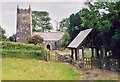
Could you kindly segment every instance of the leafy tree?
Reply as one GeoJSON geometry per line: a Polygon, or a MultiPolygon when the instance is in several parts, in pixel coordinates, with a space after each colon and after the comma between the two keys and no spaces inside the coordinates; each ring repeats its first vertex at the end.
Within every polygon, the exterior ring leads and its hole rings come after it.
{"type": "Polygon", "coordinates": [[[82,31],[81,22],[82,22],[80,17],[79,13],[74,14],[70,15],[70,22],[69,26],[67,30],[70,36],[70,41],[72,41],[77,35],[80,31],[81,29],[82,31]]]}
{"type": "Polygon", "coordinates": [[[109,33],[110,33],[111,41],[112,54],[117,58],[119,59],[120,58],[119,53],[120,55],[120,1],[112,4],[113,5],[111,9],[110,8],[110,12],[108,16],[110,17],[111,16],[110,22],[111,21],[112,22],[112,26],[109,33]]]}
{"type": "Polygon", "coordinates": [[[57,44],[58,48],[66,48],[68,45],[70,41],[70,38],[68,33],[66,31],[65,33],[61,40],[59,40],[57,44]]]}
{"type": "Polygon", "coordinates": [[[108,43],[106,39],[109,39],[104,36],[109,36],[107,35],[106,35],[110,29],[111,25],[111,23],[107,17],[107,13],[105,12],[108,10],[105,10],[107,5],[106,6],[106,2],[93,2],[95,3],[91,2],[87,2],[85,3],[87,7],[88,8],[83,8],[83,9],[79,11],[80,16],[82,20],[82,27],[85,29],[91,28],[95,28],[94,32],[95,30],[97,32],[100,37],[101,35],[102,42],[103,40],[104,45],[108,45],[108,43]],[[101,11],[102,10],[104,11],[101,11]]]}
{"type": "Polygon", "coordinates": [[[9,41],[16,42],[16,34],[13,34],[13,35],[9,37],[9,41]]]}
{"type": "Polygon", "coordinates": [[[69,26],[70,21],[69,18],[64,18],[61,22],[60,20],[60,25],[59,30],[63,32],[66,31],[66,30],[69,26]]]}
{"type": "Polygon", "coordinates": [[[38,44],[42,44],[43,42],[43,38],[42,37],[38,35],[33,35],[35,36],[28,36],[27,39],[28,43],[37,45],[38,44]]]}
{"type": "Polygon", "coordinates": [[[103,46],[107,46],[111,48],[112,50],[113,55],[117,57],[118,57],[118,54],[120,54],[120,50],[119,52],[120,46],[120,28],[119,30],[120,24],[120,1],[118,2],[93,2],[95,3],[88,2],[84,3],[87,5],[87,8],[82,9],[79,13],[82,20],[82,26],[85,28],[94,28],[96,26],[97,31],[100,31],[98,32],[101,37],[103,45],[103,46]],[[101,10],[103,11],[100,11],[101,10]]]}
{"type": "Polygon", "coordinates": [[[33,31],[40,31],[38,32],[43,31],[41,32],[50,31],[52,28],[52,26],[50,22],[51,18],[49,17],[49,13],[45,11],[32,11],[32,21],[33,31]]]}
{"type": "MultiPolygon", "coordinates": [[[[70,36],[70,40],[73,40],[80,31],[83,30],[90,28],[95,28],[95,30],[94,30],[100,37],[101,40],[102,38],[102,42],[100,42],[104,45],[102,46],[108,46],[111,50],[112,48],[112,52],[115,56],[115,54],[120,54],[120,50],[119,52],[120,46],[120,27],[119,29],[120,25],[120,1],[116,2],[100,2],[99,0],[96,2],[87,2],[84,4],[88,7],[84,8],[75,14],[71,14],[69,18],[68,17],[69,21],[69,25],[68,26],[67,31],[70,36]],[[116,52],[118,53],[115,53],[116,52]]],[[[66,23],[65,19],[64,21],[63,19],[63,24],[61,24],[61,27],[64,27],[64,23],[66,23]]]]}
{"type": "Polygon", "coordinates": [[[6,41],[7,39],[6,35],[4,34],[6,33],[4,29],[0,26],[0,38],[2,41],[6,41]]]}

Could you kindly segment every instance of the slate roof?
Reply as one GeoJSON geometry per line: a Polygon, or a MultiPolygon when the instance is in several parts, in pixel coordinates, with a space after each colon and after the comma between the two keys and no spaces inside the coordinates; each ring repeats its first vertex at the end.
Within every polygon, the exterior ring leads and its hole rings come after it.
{"type": "Polygon", "coordinates": [[[68,48],[78,48],[81,44],[83,41],[88,35],[92,30],[93,29],[89,29],[81,31],[80,32],[75,38],[68,46],[68,48]]]}
{"type": "Polygon", "coordinates": [[[32,35],[41,35],[39,36],[43,37],[44,41],[57,41],[61,39],[64,34],[63,32],[33,32],[32,35]]]}

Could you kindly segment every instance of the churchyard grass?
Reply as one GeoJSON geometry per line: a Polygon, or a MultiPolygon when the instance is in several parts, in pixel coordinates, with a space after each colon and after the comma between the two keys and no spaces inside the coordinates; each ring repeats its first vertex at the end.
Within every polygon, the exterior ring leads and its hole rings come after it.
{"type": "Polygon", "coordinates": [[[2,61],[2,79],[5,80],[79,80],[80,76],[80,74],[73,70],[75,69],[72,68],[68,65],[60,63],[54,62],[47,62],[43,60],[32,59],[28,59],[12,58],[3,58],[2,61]]]}

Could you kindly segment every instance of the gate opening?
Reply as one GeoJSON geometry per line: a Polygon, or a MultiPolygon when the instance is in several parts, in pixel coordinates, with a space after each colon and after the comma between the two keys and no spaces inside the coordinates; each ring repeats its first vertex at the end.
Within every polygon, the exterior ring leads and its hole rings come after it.
{"type": "Polygon", "coordinates": [[[48,49],[50,50],[50,45],[48,43],[47,48],[48,49]]]}

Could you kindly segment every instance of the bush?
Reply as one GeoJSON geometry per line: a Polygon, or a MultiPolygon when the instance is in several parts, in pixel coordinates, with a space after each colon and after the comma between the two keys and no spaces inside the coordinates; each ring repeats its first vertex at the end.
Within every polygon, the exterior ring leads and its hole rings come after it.
{"type": "Polygon", "coordinates": [[[43,59],[45,54],[46,54],[47,50],[43,47],[41,46],[37,46],[29,44],[20,43],[14,42],[7,42],[3,41],[5,42],[0,42],[1,45],[2,43],[2,49],[0,49],[0,52],[2,52],[2,56],[3,58],[6,57],[10,57],[25,58],[36,58],[43,59]]]}
{"type": "Polygon", "coordinates": [[[28,36],[27,39],[28,43],[36,45],[39,44],[43,44],[43,38],[42,37],[38,35],[33,35],[35,36],[28,36]]]}
{"type": "Polygon", "coordinates": [[[41,50],[45,48],[39,45],[36,46],[32,44],[28,44],[15,42],[3,41],[5,42],[0,42],[0,44],[2,44],[1,48],[4,49],[8,49],[9,50],[13,49],[13,50],[17,49],[30,50],[41,50]]]}
{"type": "Polygon", "coordinates": [[[33,50],[29,51],[22,51],[21,53],[21,50],[4,50],[3,48],[2,52],[2,56],[3,58],[7,57],[11,57],[24,58],[44,58],[44,54],[46,54],[42,51],[37,51],[33,50]]]}

